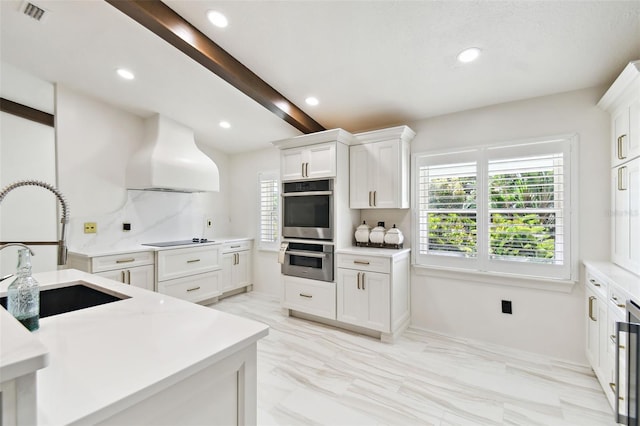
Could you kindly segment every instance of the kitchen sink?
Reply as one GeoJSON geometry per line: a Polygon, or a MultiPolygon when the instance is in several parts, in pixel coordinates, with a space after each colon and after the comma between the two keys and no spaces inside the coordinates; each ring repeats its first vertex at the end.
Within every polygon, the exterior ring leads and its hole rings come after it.
{"type": "MultiPolygon", "coordinates": [[[[117,293],[98,289],[85,282],[79,281],[67,286],[40,291],[40,318],[51,316],[114,302],[129,298],[128,296],[117,293]]],[[[0,297],[0,305],[7,309],[7,297],[0,297]]]]}

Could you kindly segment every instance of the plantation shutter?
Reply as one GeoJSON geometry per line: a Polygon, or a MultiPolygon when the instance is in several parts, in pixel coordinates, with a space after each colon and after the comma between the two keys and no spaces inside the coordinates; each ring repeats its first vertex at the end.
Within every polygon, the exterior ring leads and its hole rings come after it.
{"type": "Polygon", "coordinates": [[[488,164],[489,206],[489,258],[513,261],[524,261],[551,264],[562,264],[564,259],[563,255],[564,237],[564,202],[564,161],[562,152],[526,157],[489,160],[488,164]]]}
{"type": "Polygon", "coordinates": [[[280,207],[279,186],[279,181],[275,172],[268,173],[259,173],[259,247],[262,249],[277,249],[279,237],[279,211],[280,207]]]}

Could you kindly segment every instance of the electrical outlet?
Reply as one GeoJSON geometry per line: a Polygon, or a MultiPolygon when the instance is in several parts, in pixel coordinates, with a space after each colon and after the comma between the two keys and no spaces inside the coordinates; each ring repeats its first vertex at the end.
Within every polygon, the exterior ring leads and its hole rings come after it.
{"type": "Polygon", "coordinates": [[[502,313],[508,314],[512,314],[512,302],[508,300],[503,300],[501,301],[502,305],[502,313]]]}
{"type": "Polygon", "coordinates": [[[125,231],[130,231],[131,229],[131,223],[125,222],[124,221],[122,230],[125,231]]]}
{"type": "Polygon", "coordinates": [[[85,222],[84,225],[84,233],[86,234],[97,233],[97,223],[95,222],[85,222]]]}

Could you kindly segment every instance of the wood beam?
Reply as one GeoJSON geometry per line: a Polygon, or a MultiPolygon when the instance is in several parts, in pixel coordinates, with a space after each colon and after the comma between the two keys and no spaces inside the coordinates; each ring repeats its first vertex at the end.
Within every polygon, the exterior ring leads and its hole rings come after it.
{"type": "Polygon", "coordinates": [[[54,115],[48,113],[4,98],[0,98],[0,111],[4,112],[23,118],[42,124],[52,127],[54,127],[54,115]]]}
{"type": "Polygon", "coordinates": [[[326,129],[314,120],[258,76],[161,1],[157,0],[104,0],[108,3],[142,25],[233,86],[260,104],[279,117],[304,133],[312,133],[326,129]]]}

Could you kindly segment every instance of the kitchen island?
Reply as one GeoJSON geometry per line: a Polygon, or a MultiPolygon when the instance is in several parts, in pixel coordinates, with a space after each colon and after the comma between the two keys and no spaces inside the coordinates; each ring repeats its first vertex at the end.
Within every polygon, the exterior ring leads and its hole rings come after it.
{"type": "MultiPolygon", "coordinates": [[[[43,346],[48,354],[48,366],[36,365],[37,373],[37,423],[42,425],[83,424],[256,424],[256,342],[269,333],[266,325],[178,299],[75,270],[64,270],[33,275],[44,290],[79,282],[126,298],[114,302],[40,319],[40,329],[32,333],[33,344],[43,346]]],[[[1,318],[3,328],[23,327],[4,312],[1,318]]],[[[1,366],[11,354],[5,352],[11,349],[3,340],[0,349],[1,366]]],[[[11,368],[16,372],[22,363],[14,358],[11,368]]],[[[8,283],[4,282],[0,288],[0,296],[5,296],[8,283]]],[[[31,361],[24,359],[25,367],[31,361]]]]}

